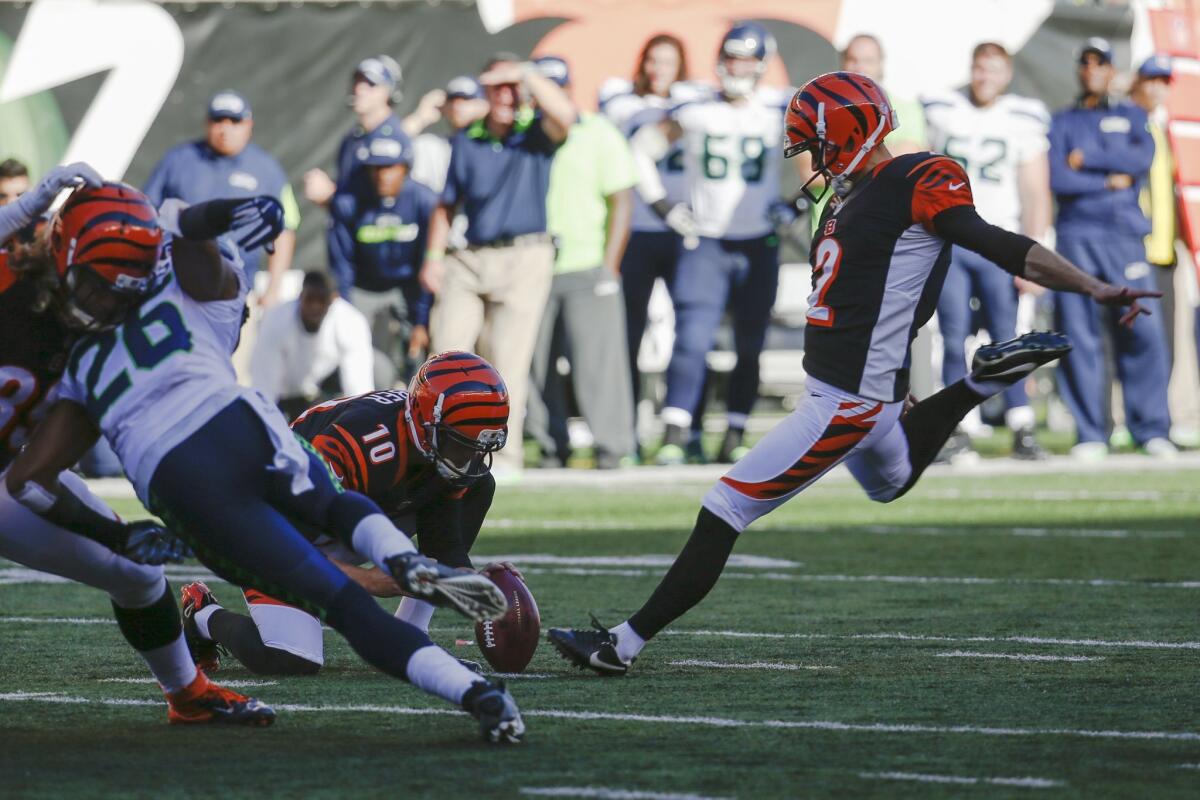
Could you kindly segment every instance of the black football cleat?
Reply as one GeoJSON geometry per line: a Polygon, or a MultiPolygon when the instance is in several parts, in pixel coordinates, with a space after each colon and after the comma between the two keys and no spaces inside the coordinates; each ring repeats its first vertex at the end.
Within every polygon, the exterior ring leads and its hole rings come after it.
{"type": "Polygon", "coordinates": [[[436,606],[450,607],[474,621],[479,622],[501,618],[508,611],[508,604],[503,592],[487,577],[473,571],[455,569],[415,552],[394,555],[386,560],[385,568],[403,591],[436,606]]]}
{"type": "Polygon", "coordinates": [[[474,683],[462,698],[462,707],[479,722],[482,738],[488,743],[513,744],[519,743],[524,738],[525,727],[518,708],[502,681],[484,681],[474,683]]]}
{"type": "Polygon", "coordinates": [[[592,615],[593,630],[550,628],[546,637],[564,659],[580,668],[588,668],[603,676],[617,676],[627,674],[631,662],[625,662],[619,656],[616,649],[617,638],[592,615]]]}
{"type": "Polygon", "coordinates": [[[1013,384],[1023,379],[1039,367],[1064,356],[1071,351],[1072,346],[1068,338],[1061,333],[1034,331],[1004,342],[985,345],[977,349],[972,360],[971,377],[975,381],[1013,384]]]}

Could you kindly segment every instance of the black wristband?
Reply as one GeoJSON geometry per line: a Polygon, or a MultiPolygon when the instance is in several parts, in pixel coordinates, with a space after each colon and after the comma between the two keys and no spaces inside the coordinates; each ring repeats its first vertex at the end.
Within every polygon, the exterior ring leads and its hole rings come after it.
{"type": "Polygon", "coordinates": [[[650,205],[651,209],[662,219],[665,220],[669,214],[673,206],[666,198],[661,198],[650,205]]]}
{"type": "Polygon", "coordinates": [[[124,523],[114,520],[90,507],[64,484],[60,483],[56,499],[52,507],[41,516],[61,527],[90,539],[119,554],[123,553],[128,531],[124,523]]]}
{"type": "Polygon", "coordinates": [[[230,230],[234,209],[246,201],[242,199],[218,199],[192,205],[182,211],[179,216],[179,225],[182,236],[187,239],[200,241],[214,239],[230,230]]]}

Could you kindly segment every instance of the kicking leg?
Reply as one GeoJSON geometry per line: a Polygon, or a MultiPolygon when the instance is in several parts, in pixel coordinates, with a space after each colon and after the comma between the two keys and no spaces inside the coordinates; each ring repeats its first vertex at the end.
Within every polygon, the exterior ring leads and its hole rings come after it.
{"type": "Polygon", "coordinates": [[[795,411],[763,437],[706,495],[694,529],[683,550],[645,605],[622,624],[609,631],[550,629],[549,640],[568,661],[603,674],[623,674],[648,640],[703,599],[716,584],[740,532],[755,520],[792,498],[860,447],[869,446],[881,431],[892,428],[903,404],[866,400],[810,380],[810,390],[795,411]]]}

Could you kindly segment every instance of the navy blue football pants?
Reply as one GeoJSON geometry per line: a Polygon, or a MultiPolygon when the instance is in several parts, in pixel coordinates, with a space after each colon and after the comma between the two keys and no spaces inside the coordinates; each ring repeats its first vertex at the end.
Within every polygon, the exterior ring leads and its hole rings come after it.
{"type": "Polygon", "coordinates": [[[712,349],[719,324],[727,307],[731,310],[737,363],[730,377],[727,409],[729,413],[750,415],[758,395],[759,381],[759,361],[776,296],[779,270],[777,240],[772,236],[745,240],[700,238],[698,247],[692,250],[683,249],[670,288],[675,311],[675,342],[667,374],[667,390],[664,406],[693,412],[703,391],[707,353],[712,349]]]}
{"type": "MultiPolygon", "coordinates": [[[[964,378],[967,372],[965,349],[965,339],[974,332],[972,325],[973,314],[970,305],[971,297],[978,298],[985,328],[993,341],[1005,341],[1015,337],[1018,301],[1018,295],[1011,275],[983,257],[954,245],[947,274],[937,306],[938,324],[943,340],[944,352],[942,368],[943,385],[949,386],[964,378]]],[[[1008,409],[1029,405],[1024,381],[1018,381],[1002,393],[1008,409]]]]}
{"type": "Polygon", "coordinates": [[[648,308],[655,281],[661,277],[669,287],[673,280],[682,245],[682,238],[673,232],[656,232],[636,231],[631,234],[623,256],[620,268],[625,309],[626,331],[635,410],[640,397],[640,376],[637,359],[648,319],[648,308]]]}
{"type": "Polygon", "coordinates": [[[290,491],[290,476],[269,470],[275,452],[262,419],[242,400],[234,401],[163,458],[150,483],[151,509],[192,546],[198,558],[218,575],[236,586],[253,586],[270,595],[315,614],[340,633],[364,660],[392,676],[407,680],[406,665],[413,652],[432,643],[425,633],[384,611],[368,593],[339,570],[289,522],[289,516],[347,540],[362,517],[381,511],[368,497],[336,487],[323,461],[309,448],[309,475],[315,487],[297,496],[290,491]]]}
{"type": "MultiPolygon", "coordinates": [[[[1168,437],[1170,422],[1167,400],[1168,352],[1160,303],[1155,299],[1139,301],[1154,315],[1139,317],[1130,330],[1117,324],[1123,310],[1098,306],[1086,296],[1058,291],[1055,295],[1056,326],[1070,338],[1074,350],[1062,360],[1058,371],[1060,392],[1075,420],[1079,442],[1105,442],[1108,434],[1107,399],[1109,389],[1102,336],[1104,329],[1110,333],[1116,362],[1116,374],[1122,385],[1127,425],[1134,440],[1140,444],[1157,437],[1168,437]]],[[[1056,250],[1086,272],[1106,282],[1150,290],[1156,289],[1152,268],[1146,262],[1143,241],[1140,236],[1083,234],[1059,229],[1056,250]]]]}

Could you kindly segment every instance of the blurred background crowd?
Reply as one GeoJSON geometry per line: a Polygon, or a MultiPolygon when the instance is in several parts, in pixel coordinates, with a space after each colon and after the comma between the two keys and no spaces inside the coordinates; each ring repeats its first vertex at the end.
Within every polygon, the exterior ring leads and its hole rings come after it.
{"type": "MultiPolygon", "coordinates": [[[[609,62],[610,76],[581,87],[571,49],[460,55],[457,75],[435,87],[392,54],[366,49],[339,66],[345,97],[305,95],[305,106],[345,104],[339,127],[321,132],[333,157],[285,169],[266,138],[256,135],[263,80],[207,86],[202,106],[167,109],[194,131],[149,155],[146,176],[128,175],[155,201],[274,194],[285,206],[287,229],[271,253],[243,253],[256,287],[236,363],[240,376],[294,416],[316,402],[403,384],[428,353],[471,349],[489,358],[505,378],[513,400],[510,445],[495,461],[500,478],[530,467],[614,468],[642,463],[732,462],[802,391],[803,328],[815,319],[808,244],[820,213],[799,191],[813,169],[781,158],[782,111],[793,89],[812,76],[790,67],[779,81],[781,48],[769,25],[726,15],[724,24],[705,38],[666,29],[640,39],[632,60],[609,62]],[[317,217],[324,229],[320,247],[297,247],[297,230],[317,217]]],[[[992,454],[1036,461],[1055,451],[1095,461],[1117,448],[1163,459],[1200,444],[1200,309],[1166,107],[1177,78],[1193,62],[1153,48],[1132,59],[1129,42],[1080,24],[1058,82],[1074,85],[1074,99],[1053,104],[1014,90],[1014,50],[984,35],[964,44],[966,82],[891,93],[901,124],[886,142],[893,155],[932,149],[964,163],[982,216],[1054,247],[1082,268],[1106,280],[1156,287],[1165,293],[1149,322],[1126,331],[1082,300],[1023,283],[970,252],[954,250],[935,321],[916,340],[911,368],[918,397],[963,377],[974,347],[1039,327],[1064,330],[1076,347],[1054,372],[1041,371],[968,419],[942,456],[953,463],[992,454]]],[[[832,67],[867,74],[887,85],[896,53],[865,18],[860,32],[842,31],[832,67]]],[[[0,204],[16,199],[47,164],[0,131],[0,204]]],[[[120,472],[114,458],[100,450],[83,467],[97,476],[120,472]]],[[[1125,3],[1102,19],[1124,19],[1125,3]]]]}

